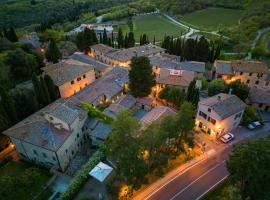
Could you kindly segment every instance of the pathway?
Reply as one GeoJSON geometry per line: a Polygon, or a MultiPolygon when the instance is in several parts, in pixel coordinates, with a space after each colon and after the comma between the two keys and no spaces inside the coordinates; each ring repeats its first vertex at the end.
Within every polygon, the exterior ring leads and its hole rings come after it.
{"type": "Polygon", "coordinates": [[[192,27],[185,24],[180,21],[175,20],[175,19],[170,16],[166,14],[163,14],[165,17],[174,23],[189,30],[186,34],[181,37],[183,37],[187,38],[191,37],[194,33],[198,33],[201,32],[214,35],[218,36],[222,36],[223,38],[230,39],[229,37],[222,35],[218,33],[216,32],[218,31],[213,31],[211,32],[205,31],[198,29],[192,28],[192,27]]]}

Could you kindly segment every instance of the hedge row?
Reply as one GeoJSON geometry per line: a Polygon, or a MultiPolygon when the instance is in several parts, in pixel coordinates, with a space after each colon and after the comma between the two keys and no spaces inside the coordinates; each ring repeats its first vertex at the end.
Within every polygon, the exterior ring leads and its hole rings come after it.
{"type": "Polygon", "coordinates": [[[94,153],[87,163],[83,166],[81,170],[77,172],[71,183],[64,193],[62,193],[59,199],[60,200],[72,200],[87,181],[89,177],[88,173],[101,161],[105,159],[105,155],[101,148],[100,149],[94,153]]]}

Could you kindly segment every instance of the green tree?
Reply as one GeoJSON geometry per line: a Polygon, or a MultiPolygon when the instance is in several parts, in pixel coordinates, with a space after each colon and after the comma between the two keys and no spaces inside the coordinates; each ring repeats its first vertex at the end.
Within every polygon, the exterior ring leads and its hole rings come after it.
{"type": "Polygon", "coordinates": [[[102,43],[104,44],[108,44],[108,41],[107,32],[105,28],[103,32],[103,36],[102,43]]]}
{"type": "Polygon", "coordinates": [[[133,185],[134,187],[138,187],[141,182],[145,181],[145,176],[147,172],[147,168],[142,158],[140,149],[139,144],[139,140],[138,135],[140,127],[139,121],[131,116],[130,112],[120,112],[118,116],[113,125],[113,128],[107,139],[105,143],[106,154],[116,160],[118,164],[118,168],[117,172],[126,179],[128,183],[133,185]]]}
{"type": "Polygon", "coordinates": [[[118,47],[119,49],[124,47],[124,38],[123,33],[121,28],[119,28],[117,38],[118,47]]]}
{"type": "Polygon", "coordinates": [[[76,44],[77,48],[81,51],[84,51],[87,47],[86,43],[84,41],[84,32],[79,32],[76,37],[76,44]]]}
{"type": "Polygon", "coordinates": [[[128,47],[131,48],[129,47],[134,47],[135,45],[135,40],[134,33],[133,32],[129,32],[128,37],[128,47]]]}
{"type": "Polygon", "coordinates": [[[51,100],[47,86],[43,77],[41,75],[40,77],[40,81],[41,91],[44,97],[43,100],[43,105],[48,105],[51,101],[51,100]]]}
{"type": "Polygon", "coordinates": [[[247,107],[243,115],[242,122],[243,125],[247,125],[256,119],[257,119],[256,110],[256,109],[251,106],[247,106],[247,107]]]}
{"type": "Polygon", "coordinates": [[[130,82],[129,86],[131,94],[136,97],[143,97],[148,96],[151,92],[152,87],[155,85],[155,78],[152,72],[152,67],[148,58],[146,57],[133,57],[130,65],[131,69],[129,72],[129,80],[130,82]]]}
{"type": "Polygon", "coordinates": [[[18,42],[18,38],[15,31],[13,27],[11,27],[7,33],[7,39],[12,42],[18,42]]]}
{"type": "Polygon", "coordinates": [[[210,52],[209,43],[205,37],[203,35],[203,38],[202,36],[197,44],[196,49],[196,58],[194,60],[205,62],[207,62],[209,58],[210,52]]]}
{"type": "Polygon", "coordinates": [[[224,92],[225,88],[226,88],[226,84],[224,80],[220,79],[216,79],[212,81],[211,81],[208,87],[208,94],[209,96],[213,96],[220,93],[224,92]]]}
{"type": "Polygon", "coordinates": [[[44,78],[44,80],[48,89],[49,95],[51,100],[56,100],[57,98],[57,93],[56,88],[53,81],[49,75],[45,75],[44,78]]]}
{"type": "Polygon", "coordinates": [[[39,108],[35,93],[34,92],[33,90],[26,88],[14,88],[10,93],[10,94],[14,100],[15,103],[15,107],[18,114],[18,118],[21,119],[23,119],[27,117],[38,110],[39,108]]]}
{"type": "Polygon", "coordinates": [[[225,91],[227,92],[231,92],[231,93],[236,95],[237,96],[242,100],[245,101],[248,97],[250,89],[247,85],[243,83],[239,80],[232,82],[226,86],[226,87],[225,91]]]}
{"type": "Polygon", "coordinates": [[[58,48],[54,40],[50,40],[49,46],[47,48],[45,54],[46,59],[50,62],[56,63],[59,62],[59,61],[62,57],[61,53],[58,48]]]}
{"type": "Polygon", "coordinates": [[[199,78],[198,76],[196,80],[200,80],[202,85],[202,88],[200,89],[205,90],[209,89],[208,88],[208,83],[207,79],[203,76],[199,76],[199,78]]]}
{"type": "Polygon", "coordinates": [[[180,89],[176,87],[172,86],[167,86],[160,92],[159,97],[159,98],[163,99],[171,103],[176,107],[179,108],[185,99],[186,96],[184,92],[180,89]]]}
{"type": "Polygon", "coordinates": [[[270,156],[269,152],[270,146],[270,142],[269,138],[265,139],[260,139],[252,141],[247,142],[239,145],[234,149],[227,163],[227,168],[229,172],[229,179],[240,188],[241,199],[245,199],[250,198],[251,200],[260,199],[267,199],[270,195],[269,185],[270,183],[270,172],[269,174],[270,156]]]}
{"type": "Polygon", "coordinates": [[[189,141],[189,139],[193,137],[193,135],[191,131],[193,129],[195,122],[194,116],[195,116],[194,106],[189,102],[184,102],[182,105],[180,110],[177,116],[177,120],[178,128],[180,135],[180,143],[184,142],[185,141],[189,141]]]}
{"type": "Polygon", "coordinates": [[[36,74],[34,73],[32,76],[32,81],[36,97],[37,97],[37,100],[39,104],[43,104],[44,95],[43,95],[41,87],[41,84],[36,74]]]}
{"type": "Polygon", "coordinates": [[[196,86],[196,79],[194,79],[190,84],[188,88],[187,94],[187,98],[185,99],[189,102],[191,102],[194,107],[197,108],[199,100],[200,95],[200,91],[199,90],[196,86]]]}
{"type": "Polygon", "coordinates": [[[1,86],[0,88],[0,92],[1,102],[1,106],[2,104],[4,111],[5,109],[5,112],[8,116],[12,124],[14,124],[18,121],[18,117],[14,101],[7,91],[5,91],[1,86]]]}
{"type": "Polygon", "coordinates": [[[10,66],[11,73],[13,74],[18,82],[27,80],[31,77],[32,73],[38,70],[38,64],[36,59],[32,54],[28,54],[24,52],[24,51],[20,49],[16,49],[15,51],[10,51],[7,55],[5,61],[6,64],[10,66]]]}

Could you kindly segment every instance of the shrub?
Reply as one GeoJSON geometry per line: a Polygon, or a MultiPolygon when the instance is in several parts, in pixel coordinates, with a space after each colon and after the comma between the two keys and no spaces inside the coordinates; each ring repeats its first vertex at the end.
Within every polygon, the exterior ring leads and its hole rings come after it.
{"type": "Polygon", "coordinates": [[[87,181],[89,177],[88,173],[101,161],[105,159],[105,155],[102,149],[103,148],[99,148],[101,149],[94,153],[87,163],[83,166],[81,170],[76,173],[74,178],[73,179],[73,180],[65,192],[60,196],[59,200],[70,200],[74,198],[81,188],[87,181]]]}

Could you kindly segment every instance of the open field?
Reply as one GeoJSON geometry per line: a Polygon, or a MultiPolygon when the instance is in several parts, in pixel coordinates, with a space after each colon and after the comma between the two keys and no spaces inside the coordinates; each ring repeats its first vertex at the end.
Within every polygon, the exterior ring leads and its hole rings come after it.
{"type": "MultiPolygon", "coordinates": [[[[163,39],[164,35],[171,35],[178,36],[182,33],[181,32],[185,33],[186,29],[172,22],[163,16],[159,14],[151,14],[149,15],[145,15],[137,16],[133,17],[134,31],[136,42],[138,42],[139,41],[140,35],[146,33],[149,38],[150,42],[153,41],[154,35],[155,37],[157,42],[163,39]]],[[[128,26],[122,21],[121,23],[120,21],[120,26],[123,30],[125,32],[129,31],[128,26]]]]}
{"type": "Polygon", "coordinates": [[[188,24],[207,30],[217,30],[220,28],[236,25],[241,17],[243,11],[239,10],[232,9],[216,8],[209,8],[191,13],[178,18],[188,24]]]}
{"type": "MultiPolygon", "coordinates": [[[[24,173],[28,169],[32,168],[34,166],[24,162],[10,161],[12,162],[9,162],[0,169],[0,179],[7,181],[7,177],[11,183],[7,184],[5,184],[6,189],[13,191],[3,198],[3,200],[8,199],[18,199],[23,200],[34,199],[32,198],[38,196],[38,198],[36,199],[45,200],[51,195],[51,191],[47,190],[43,191],[43,188],[46,183],[50,177],[51,176],[47,170],[45,170],[38,168],[37,169],[40,174],[41,175],[37,177],[33,175],[30,181],[28,176],[26,179],[26,175],[24,173]],[[30,186],[32,187],[22,187],[17,183],[22,180],[25,182],[32,181],[35,183],[30,186]],[[12,184],[12,188],[10,187],[12,184]]],[[[0,186],[3,187],[3,185],[0,186]]]]}

